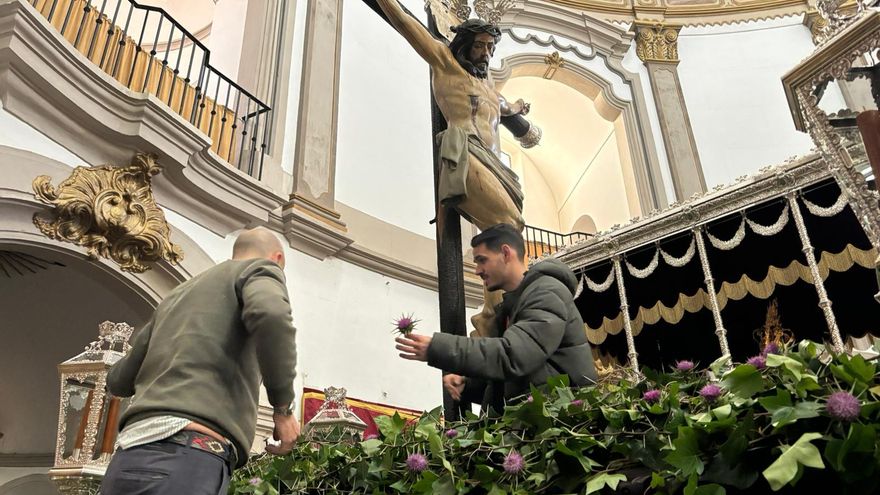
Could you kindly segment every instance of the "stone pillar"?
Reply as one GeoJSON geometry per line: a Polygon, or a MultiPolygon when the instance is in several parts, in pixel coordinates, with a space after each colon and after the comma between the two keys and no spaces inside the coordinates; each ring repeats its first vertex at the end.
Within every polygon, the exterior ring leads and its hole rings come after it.
{"type": "Polygon", "coordinates": [[[335,208],[335,180],[337,124],[343,1],[339,0],[307,0],[303,64],[292,189],[289,202],[283,209],[285,232],[291,246],[321,259],[334,254],[352,242],[345,236],[346,228],[335,208]]]}
{"type": "Polygon", "coordinates": [[[636,34],[636,53],[644,63],[650,76],[652,91],[658,112],[663,139],[668,158],[674,189],[678,200],[686,200],[695,193],[706,191],[706,185],[677,71],[678,60],[677,41],[681,25],[664,24],[659,22],[635,20],[631,28],[636,34]]]}

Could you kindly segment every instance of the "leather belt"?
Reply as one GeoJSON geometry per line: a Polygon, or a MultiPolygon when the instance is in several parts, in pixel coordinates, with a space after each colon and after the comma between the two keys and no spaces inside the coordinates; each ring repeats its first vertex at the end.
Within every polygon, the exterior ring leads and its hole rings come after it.
{"type": "Polygon", "coordinates": [[[235,466],[237,459],[235,447],[231,444],[222,442],[209,435],[191,430],[181,430],[164,441],[207,452],[219,457],[227,463],[231,468],[235,466]]]}

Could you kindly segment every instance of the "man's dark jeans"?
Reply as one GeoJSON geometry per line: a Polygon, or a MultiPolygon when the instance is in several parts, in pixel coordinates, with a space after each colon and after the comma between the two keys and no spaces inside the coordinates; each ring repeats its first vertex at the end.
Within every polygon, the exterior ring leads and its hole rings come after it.
{"type": "Polygon", "coordinates": [[[101,485],[101,495],[150,495],[157,494],[178,495],[226,495],[230,477],[230,468],[223,459],[208,452],[164,441],[160,441],[117,451],[114,455],[101,485]]]}

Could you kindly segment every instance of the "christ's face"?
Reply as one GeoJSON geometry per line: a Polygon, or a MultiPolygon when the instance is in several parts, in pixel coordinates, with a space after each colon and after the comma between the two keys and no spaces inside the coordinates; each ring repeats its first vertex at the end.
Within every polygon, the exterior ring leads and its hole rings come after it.
{"type": "Polygon", "coordinates": [[[479,70],[483,72],[487,71],[490,60],[495,50],[495,39],[491,34],[485,33],[477,33],[468,53],[468,60],[479,70]]]}

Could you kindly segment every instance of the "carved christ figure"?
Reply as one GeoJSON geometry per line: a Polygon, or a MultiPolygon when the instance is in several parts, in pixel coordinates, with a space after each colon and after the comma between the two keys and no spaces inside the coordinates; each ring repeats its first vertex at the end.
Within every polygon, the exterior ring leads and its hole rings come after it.
{"type": "MultiPolygon", "coordinates": [[[[498,156],[500,149],[499,124],[502,118],[527,114],[530,106],[521,100],[511,104],[496,90],[489,76],[489,63],[502,32],[496,26],[478,19],[471,19],[451,29],[456,35],[448,46],[434,38],[422,24],[402,9],[397,0],[376,0],[393,26],[431,67],[433,96],[448,125],[448,129],[437,136],[439,145],[440,173],[438,192],[441,204],[454,208],[481,230],[498,223],[508,223],[519,229],[525,227],[522,215],[523,196],[517,176],[501,162],[498,156]]],[[[489,335],[495,306],[501,299],[501,290],[486,294],[483,312],[471,318],[478,335],[489,335]]]]}

